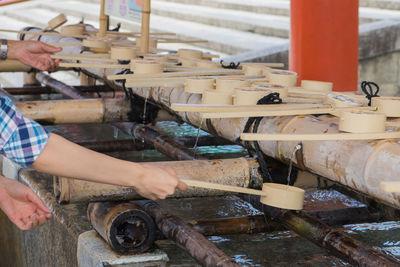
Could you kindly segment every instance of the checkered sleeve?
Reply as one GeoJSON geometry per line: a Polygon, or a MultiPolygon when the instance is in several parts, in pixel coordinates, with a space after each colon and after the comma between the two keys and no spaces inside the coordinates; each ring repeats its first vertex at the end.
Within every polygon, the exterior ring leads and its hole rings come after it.
{"type": "Polygon", "coordinates": [[[33,164],[44,148],[47,143],[48,138],[48,134],[42,126],[35,122],[23,116],[17,109],[9,98],[0,96],[0,153],[5,155],[8,158],[24,167],[27,167],[33,164]]]}

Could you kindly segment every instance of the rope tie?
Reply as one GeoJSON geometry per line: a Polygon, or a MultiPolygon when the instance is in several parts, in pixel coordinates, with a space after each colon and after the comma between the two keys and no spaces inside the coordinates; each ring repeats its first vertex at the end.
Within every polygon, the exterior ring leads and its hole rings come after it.
{"type": "Polygon", "coordinates": [[[232,62],[227,65],[222,64],[224,63],[222,59],[220,62],[222,68],[227,69],[238,69],[239,65],[240,67],[240,63],[239,61],[236,65],[234,62],[232,62]]]}
{"type": "MultiPolygon", "coordinates": [[[[253,144],[255,152],[255,157],[259,163],[262,176],[264,182],[274,182],[268,168],[267,164],[264,158],[262,153],[258,142],[254,140],[253,144]]],[[[259,100],[257,102],[258,105],[273,104],[281,104],[283,100],[279,97],[279,93],[274,92],[267,95],[263,97],[259,100]]],[[[245,133],[249,133],[251,128],[253,133],[257,133],[260,123],[263,117],[250,117],[246,123],[243,132],[245,133]]],[[[249,141],[245,141],[245,145],[248,151],[249,155],[253,156],[251,151],[252,151],[251,145],[249,141]]]]}
{"type": "Polygon", "coordinates": [[[380,89],[377,83],[367,81],[363,81],[361,84],[361,87],[362,91],[366,96],[366,97],[369,101],[368,106],[371,106],[371,99],[374,97],[379,97],[378,93],[380,89]]]}

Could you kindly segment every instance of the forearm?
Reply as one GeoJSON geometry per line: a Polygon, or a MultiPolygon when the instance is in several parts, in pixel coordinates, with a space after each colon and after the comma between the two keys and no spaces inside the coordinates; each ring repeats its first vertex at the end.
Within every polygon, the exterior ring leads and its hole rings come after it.
{"type": "Polygon", "coordinates": [[[10,59],[18,59],[18,46],[21,41],[9,40],[7,40],[8,48],[7,58],[10,59]]]}
{"type": "Polygon", "coordinates": [[[55,175],[75,178],[105,183],[130,186],[135,186],[138,179],[142,179],[144,172],[143,167],[139,164],[116,159],[103,154],[92,151],[77,145],[55,134],[51,134],[47,144],[32,166],[34,169],[55,175]]]}

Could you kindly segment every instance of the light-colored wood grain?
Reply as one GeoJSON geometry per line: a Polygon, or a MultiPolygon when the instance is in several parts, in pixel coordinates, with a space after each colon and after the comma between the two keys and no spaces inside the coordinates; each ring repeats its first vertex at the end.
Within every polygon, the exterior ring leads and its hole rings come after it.
{"type": "Polygon", "coordinates": [[[129,88],[134,87],[169,87],[180,88],[184,88],[184,83],[182,82],[155,82],[150,81],[146,82],[128,83],[125,84],[125,86],[129,88]]]}
{"type": "Polygon", "coordinates": [[[241,134],[241,140],[246,141],[313,141],[346,140],[367,140],[390,139],[395,139],[400,138],[400,132],[386,132],[384,133],[342,133],[310,134],[280,134],[244,133],[241,134]]]}
{"type": "Polygon", "coordinates": [[[130,64],[123,65],[121,64],[108,64],[84,63],[68,63],[63,62],[59,63],[60,68],[61,67],[78,68],[104,68],[119,69],[130,68],[130,64]]]}
{"type": "Polygon", "coordinates": [[[269,105],[254,105],[244,106],[222,105],[216,105],[194,104],[184,104],[172,103],[171,107],[174,111],[183,112],[230,112],[253,111],[269,111],[298,109],[317,108],[330,108],[330,105],[314,104],[291,104],[269,105]]]}
{"type": "Polygon", "coordinates": [[[384,124],[388,127],[396,127],[400,128],[400,121],[388,121],[384,124]]]}
{"type": "Polygon", "coordinates": [[[263,204],[285,209],[300,210],[303,208],[304,196],[305,192],[303,189],[291,186],[279,184],[271,183],[263,183],[263,190],[258,190],[247,188],[235,186],[225,185],[195,180],[183,179],[180,180],[190,186],[215,190],[220,190],[230,192],[241,193],[261,196],[260,201],[263,204]]]}
{"type": "Polygon", "coordinates": [[[258,190],[247,188],[242,187],[225,185],[219,184],[200,181],[194,180],[184,179],[180,179],[181,181],[185,183],[189,186],[198,187],[208,189],[219,190],[231,192],[242,193],[255,195],[266,196],[266,194],[260,190],[258,190]]]}
{"type": "Polygon", "coordinates": [[[250,63],[243,63],[242,65],[248,64],[255,65],[260,65],[264,67],[275,68],[282,68],[284,67],[284,63],[260,63],[262,62],[258,63],[259,62],[253,63],[254,62],[250,63]]]}
{"type": "Polygon", "coordinates": [[[102,57],[98,57],[86,56],[79,54],[82,56],[70,55],[51,55],[51,58],[55,59],[68,60],[74,60],[85,61],[100,62],[117,63],[118,61],[113,59],[102,57]]]}
{"type": "Polygon", "coordinates": [[[82,43],[68,43],[56,42],[52,42],[47,44],[58,47],[76,47],[83,46],[82,43]]]}
{"type": "MultiPolygon", "coordinates": [[[[139,32],[123,32],[107,31],[106,35],[114,35],[128,37],[140,37],[141,33],[139,32]]],[[[165,32],[162,32],[158,33],[150,33],[151,36],[160,36],[164,35],[169,36],[173,36],[177,34],[173,33],[165,32]]],[[[99,31],[90,30],[86,32],[93,34],[95,34],[99,31]]]]}
{"type": "MultiPolygon", "coordinates": [[[[180,81],[184,82],[185,80],[191,78],[195,78],[199,76],[186,76],[184,77],[152,77],[151,80],[154,81],[180,81]]],[[[249,75],[251,76],[241,75],[224,75],[224,77],[237,78],[241,78],[250,79],[257,78],[260,76],[249,75]]],[[[127,81],[147,81],[150,79],[148,78],[136,78],[132,79],[127,79],[127,81]]],[[[207,78],[218,78],[222,76],[214,76],[210,75],[212,76],[207,76],[207,78]]]]}
{"type": "Polygon", "coordinates": [[[396,192],[400,192],[400,181],[383,181],[385,182],[380,182],[379,187],[382,190],[386,192],[390,192],[394,193],[396,192]]]}
{"type": "Polygon", "coordinates": [[[244,73],[240,70],[197,70],[199,71],[181,72],[175,72],[156,74],[158,75],[152,74],[135,74],[115,75],[111,75],[107,76],[107,79],[112,80],[124,79],[137,78],[152,78],[173,77],[179,77],[200,76],[222,75],[237,74],[242,74],[244,73]]]}
{"type": "Polygon", "coordinates": [[[286,102],[291,103],[308,103],[313,104],[324,103],[326,102],[325,99],[308,98],[304,97],[292,97],[288,96],[286,99],[286,102]]]}
{"type": "MultiPolygon", "coordinates": [[[[295,109],[289,110],[285,109],[277,110],[263,110],[249,111],[229,112],[202,113],[202,118],[206,119],[213,118],[233,118],[254,117],[278,116],[288,116],[301,115],[318,114],[322,114],[335,112],[342,111],[354,110],[356,108],[334,108],[330,107],[326,108],[320,108],[315,108],[295,109]]],[[[364,107],[362,108],[357,108],[357,110],[371,110],[371,107],[364,107]]]]}

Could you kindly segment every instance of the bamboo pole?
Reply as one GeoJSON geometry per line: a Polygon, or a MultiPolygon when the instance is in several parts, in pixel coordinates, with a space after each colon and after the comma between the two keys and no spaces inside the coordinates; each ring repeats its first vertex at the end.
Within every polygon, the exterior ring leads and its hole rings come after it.
{"type": "Polygon", "coordinates": [[[368,140],[391,139],[396,139],[400,138],[400,132],[384,132],[382,133],[334,133],[312,134],[260,134],[244,133],[241,134],[241,140],[246,141],[324,141],[347,140],[368,140]]]}
{"type": "MultiPolygon", "coordinates": [[[[172,168],[179,176],[201,181],[213,182],[217,183],[244,187],[248,187],[250,182],[260,185],[262,180],[257,170],[258,165],[254,159],[237,158],[235,159],[205,160],[192,160],[145,163],[148,164],[153,164],[157,166],[172,168]]],[[[82,202],[105,201],[130,200],[143,199],[132,188],[84,181],[60,177],[57,177],[54,181],[54,189],[57,200],[62,203],[75,203],[82,202]]],[[[185,191],[177,191],[171,197],[187,197],[227,195],[227,193],[222,191],[205,189],[191,188],[185,191]]]]}
{"type": "Polygon", "coordinates": [[[266,111],[289,110],[294,110],[310,108],[318,109],[325,108],[330,108],[330,105],[320,104],[291,104],[269,105],[245,105],[247,106],[241,105],[242,106],[234,105],[219,105],[197,104],[180,104],[174,103],[171,105],[171,109],[178,112],[199,112],[203,113],[210,112],[216,113],[221,112],[228,112],[251,111],[266,111]]]}
{"type": "MultiPolygon", "coordinates": [[[[161,134],[152,128],[141,124],[140,124],[133,127],[132,132],[132,136],[139,140],[143,140],[147,144],[153,145],[155,149],[168,156],[175,160],[194,160],[194,152],[181,145],[171,138],[167,136],[161,134]]],[[[196,158],[202,159],[206,159],[199,156],[196,158]]]]}
{"type": "MultiPolygon", "coordinates": [[[[260,202],[261,198],[258,196],[245,195],[244,199],[264,211],[267,221],[270,217],[281,222],[290,229],[320,246],[340,254],[340,255],[345,257],[358,264],[369,266],[395,266],[399,264],[396,260],[387,256],[381,252],[375,250],[352,238],[345,235],[340,231],[333,229],[327,225],[320,222],[309,215],[302,211],[296,212],[273,208],[264,205],[260,202]]],[[[260,194],[260,191],[256,190],[246,189],[237,190],[237,188],[228,188],[233,189],[237,192],[255,194],[260,194]]],[[[184,181],[189,183],[189,185],[204,186],[204,182],[189,181],[185,180],[184,181]]],[[[221,186],[221,189],[225,190],[228,186],[221,186]]],[[[219,188],[218,185],[213,185],[213,187],[219,188]]]]}
{"type": "Polygon", "coordinates": [[[97,34],[98,37],[103,37],[105,36],[108,29],[108,16],[105,15],[105,0],[101,0],[100,5],[99,25],[99,30],[97,34]]]}
{"type": "Polygon", "coordinates": [[[182,247],[195,259],[204,266],[216,266],[218,267],[239,266],[232,258],[228,256],[202,235],[183,222],[180,218],[169,213],[162,211],[158,204],[152,201],[140,201],[136,203],[145,210],[154,220],[159,229],[162,233],[165,236],[169,239],[174,241],[182,247]]]}
{"type": "Polygon", "coordinates": [[[126,79],[145,78],[149,79],[156,78],[178,77],[205,76],[226,75],[239,75],[244,73],[240,70],[199,70],[195,71],[179,72],[174,72],[155,74],[133,74],[115,75],[111,75],[107,76],[107,79],[112,80],[126,79]]]}
{"type": "Polygon", "coordinates": [[[118,140],[96,141],[81,141],[75,142],[79,145],[98,152],[105,153],[113,152],[130,151],[139,151],[145,149],[151,149],[154,147],[150,146],[141,144],[130,139],[124,139],[122,140],[118,140]]]}
{"type": "MultiPolygon", "coordinates": [[[[56,93],[56,91],[49,87],[42,86],[38,85],[37,86],[33,85],[29,85],[31,86],[21,87],[5,87],[4,90],[13,95],[28,95],[47,94],[51,94],[56,93]]],[[[95,86],[89,85],[84,85],[82,86],[74,86],[77,90],[82,92],[86,94],[88,93],[105,92],[112,92],[111,88],[105,85],[99,85],[95,86]]]]}
{"type": "Polygon", "coordinates": [[[46,74],[42,72],[38,72],[35,77],[42,85],[47,86],[53,88],[56,92],[61,93],[65,96],[66,96],[72,99],[83,99],[87,98],[83,96],[80,91],[57,80],[46,74]]]}
{"type": "Polygon", "coordinates": [[[87,216],[93,227],[106,242],[117,252],[121,254],[132,254],[145,252],[152,246],[156,237],[156,227],[152,218],[138,206],[132,203],[100,202],[97,202],[88,204],[87,212],[87,216]]]}
{"type": "Polygon", "coordinates": [[[208,236],[222,235],[241,234],[251,234],[275,231],[278,230],[284,230],[280,223],[269,221],[267,223],[263,215],[254,215],[256,216],[237,217],[209,219],[203,219],[195,221],[192,220],[188,222],[189,226],[193,227],[193,229],[202,234],[208,236]]]}
{"type": "MultiPolygon", "coordinates": [[[[140,142],[136,142],[130,139],[125,139],[121,140],[117,140],[95,141],[80,141],[76,142],[77,144],[85,147],[92,150],[103,153],[113,152],[130,151],[139,151],[145,149],[155,149],[154,145],[150,143],[149,144],[140,142]]],[[[179,145],[193,147],[197,141],[197,146],[207,146],[228,145],[232,145],[232,143],[223,139],[211,136],[200,136],[198,140],[193,136],[182,136],[178,137],[174,137],[173,140],[179,145]]],[[[126,132],[131,132],[129,131],[123,131],[126,132]]]]}
{"type": "MultiPolygon", "coordinates": [[[[400,207],[400,193],[384,193],[379,188],[379,182],[383,180],[388,181],[400,181],[400,177],[396,174],[400,173],[400,144],[394,140],[387,139],[379,141],[363,140],[357,141],[304,141],[302,155],[303,162],[298,163],[295,158],[295,164],[303,164],[306,169],[367,194],[374,198],[393,206],[400,207]]],[[[279,117],[264,117],[259,126],[259,133],[278,134],[323,134],[327,133],[338,134],[339,118],[324,115],[317,117],[310,115],[279,117]]],[[[203,129],[219,135],[232,141],[238,140],[248,119],[244,118],[236,119],[212,119],[202,120],[201,113],[191,112],[174,112],[185,121],[196,126],[202,125],[203,129]]],[[[170,107],[173,103],[186,104],[201,104],[201,96],[193,94],[188,94],[181,88],[161,88],[153,87],[151,91],[150,98],[157,103],[172,111],[170,107]],[[163,97],[168,93],[168,98],[163,97]]],[[[299,141],[259,141],[261,152],[271,157],[287,162],[292,156],[293,150],[299,141]]],[[[133,92],[145,98],[148,93],[140,88],[132,88],[133,92]]]]}
{"type": "Polygon", "coordinates": [[[141,3],[143,3],[142,8],[142,16],[141,31],[140,44],[140,48],[142,53],[149,53],[150,25],[150,20],[151,4],[151,0],[145,0],[141,3]]]}
{"type": "Polygon", "coordinates": [[[40,101],[17,102],[16,105],[21,113],[33,120],[39,121],[43,123],[57,124],[76,123],[95,123],[125,121],[129,119],[127,114],[130,110],[130,102],[122,99],[83,99],[81,100],[62,100],[40,101]]]}
{"type": "Polygon", "coordinates": [[[31,70],[33,68],[16,60],[12,60],[8,59],[6,60],[4,60],[0,61],[0,72],[27,72],[31,70]]]}

